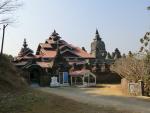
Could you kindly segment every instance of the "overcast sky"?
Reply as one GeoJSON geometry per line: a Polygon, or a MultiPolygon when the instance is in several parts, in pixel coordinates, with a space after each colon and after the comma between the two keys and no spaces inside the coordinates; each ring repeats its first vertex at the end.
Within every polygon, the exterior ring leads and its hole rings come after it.
{"type": "Polygon", "coordinates": [[[126,53],[130,50],[135,52],[138,51],[140,44],[138,39],[142,38],[147,31],[150,31],[150,12],[145,8],[150,5],[150,0],[24,0],[24,6],[17,11],[14,15],[14,18],[18,20],[15,23],[7,28],[4,48],[4,52],[8,54],[17,55],[21,48],[22,47],[23,39],[26,38],[30,48],[36,51],[38,44],[43,42],[47,39],[54,29],[58,32],[63,39],[72,44],[80,47],[84,46],[90,52],[90,45],[93,40],[95,33],[97,27],[102,38],[105,43],[107,51],[112,52],[115,48],[119,48],[122,53],[126,53]]]}

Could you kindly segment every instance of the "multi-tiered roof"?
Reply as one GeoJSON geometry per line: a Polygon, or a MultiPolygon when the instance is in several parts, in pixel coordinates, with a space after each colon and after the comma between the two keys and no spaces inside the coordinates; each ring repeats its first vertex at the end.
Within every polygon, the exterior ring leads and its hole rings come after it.
{"type": "MultiPolygon", "coordinates": [[[[45,42],[46,43],[41,43],[39,44],[35,55],[34,55],[32,50],[29,47],[28,49],[28,44],[26,43],[26,39],[24,39],[23,47],[16,58],[14,62],[15,62],[15,65],[22,65],[20,66],[26,65],[29,61],[33,61],[34,60],[36,64],[43,68],[52,68],[56,63],[60,57],[64,57],[61,59],[63,59],[68,62],[67,63],[71,64],[71,65],[76,63],[77,64],[83,64],[87,63],[87,60],[95,58],[93,57],[83,49],[74,46],[61,39],[61,38],[58,33],[54,30],[54,31],[50,36],[45,42]],[[59,58],[56,57],[60,56],[59,57],[59,58]]],[[[59,60],[58,64],[63,62],[65,61],[59,60]]]]}
{"type": "Polygon", "coordinates": [[[54,59],[57,53],[58,48],[59,50],[61,55],[68,60],[70,59],[68,58],[73,59],[73,57],[75,61],[75,58],[82,59],[87,59],[94,58],[91,55],[84,50],[80,49],[82,48],[76,47],[74,46],[61,39],[61,38],[58,33],[56,33],[55,29],[54,31],[50,36],[45,42],[46,43],[40,43],[37,50],[36,55],[42,58],[45,58],[54,59]]]}
{"type": "Polygon", "coordinates": [[[26,39],[24,39],[23,46],[20,51],[17,57],[16,56],[17,60],[26,60],[31,59],[35,57],[33,53],[33,49],[32,51],[29,47],[28,49],[28,43],[27,45],[26,39]]]}

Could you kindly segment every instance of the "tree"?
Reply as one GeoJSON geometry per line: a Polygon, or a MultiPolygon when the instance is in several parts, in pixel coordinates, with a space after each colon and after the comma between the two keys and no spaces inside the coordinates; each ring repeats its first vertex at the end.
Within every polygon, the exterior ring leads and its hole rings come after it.
{"type": "Polygon", "coordinates": [[[137,82],[139,80],[143,80],[143,78],[145,74],[146,73],[144,60],[140,60],[133,57],[128,57],[126,58],[121,58],[115,61],[115,62],[111,67],[111,69],[112,71],[117,73],[124,78],[128,79],[129,81],[133,81],[137,82]]]}
{"type": "Polygon", "coordinates": [[[147,9],[150,10],[150,6],[148,6],[147,9]]]}
{"type": "Polygon", "coordinates": [[[9,24],[13,22],[13,20],[10,20],[13,18],[9,15],[11,15],[13,11],[14,11],[19,7],[22,5],[17,1],[19,0],[1,0],[0,3],[0,25],[3,24],[2,39],[1,51],[0,55],[4,54],[3,53],[4,38],[5,36],[5,30],[8,25],[9,24]]]}
{"type": "Polygon", "coordinates": [[[20,0],[0,0],[0,24],[6,24],[14,22],[13,21],[11,16],[12,12],[13,12],[17,9],[22,5],[19,1],[20,0]]]}
{"type": "Polygon", "coordinates": [[[142,46],[139,53],[137,54],[133,54],[131,53],[133,52],[129,51],[128,57],[124,58],[121,58],[115,61],[115,63],[111,66],[111,70],[117,73],[123,77],[124,78],[128,79],[130,81],[138,82],[136,81],[140,80],[144,81],[145,87],[144,86],[146,95],[149,95],[150,93],[150,52],[149,48],[150,42],[149,44],[150,40],[150,32],[147,32],[144,36],[144,37],[140,39],[140,41],[142,45],[142,46]],[[139,56],[136,55],[138,55],[140,54],[141,55],[139,56]],[[142,55],[142,57],[140,57],[140,56],[142,55]]]}
{"type": "Polygon", "coordinates": [[[107,59],[112,59],[112,57],[110,53],[108,51],[106,58],[107,59]]]}
{"type": "Polygon", "coordinates": [[[126,54],[124,53],[123,52],[122,58],[126,58],[126,54]]]}
{"type": "Polygon", "coordinates": [[[144,37],[140,39],[140,41],[142,45],[139,52],[142,52],[148,54],[149,52],[149,48],[150,36],[150,32],[147,32],[144,36],[144,37]]]}
{"type": "Polygon", "coordinates": [[[129,50],[128,55],[129,57],[133,57],[134,56],[132,52],[130,51],[129,50]]]}
{"type": "Polygon", "coordinates": [[[112,52],[111,57],[112,55],[112,59],[114,59],[115,55],[115,52],[112,52]]]}
{"type": "MultiPolygon", "coordinates": [[[[149,44],[150,40],[150,32],[147,32],[144,36],[144,37],[140,39],[140,41],[142,45],[138,54],[142,54],[141,53],[145,56],[143,57],[137,57],[135,53],[134,56],[130,50],[128,56],[129,57],[123,58],[121,58],[115,61],[113,65],[111,66],[111,70],[117,73],[123,77],[124,78],[129,79],[127,80],[137,82],[139,80],[143,80],[145,85],[145,91],[148,96],[150,93],[150,52],[149,48],[150,42],[149,44]]],[[[148,10],[150,10],[150,6],[149,5],[148,10]]]]}
{"type": "Polygon", "coordinates": [[[142,45],[142,47],[141,47],[139,52],[144,55],[145,71],[146,69],[145,77],[144,78],[145,86],[146,94],[149,95],[150,95],[150,47],[149,49],[150,45],[150,32],[147,32],[144,37],[140,39],[140,41],[142,45]]]}
{"type": "Polygon", "coordinates": [[[118,48],[116,48],[114,53],[115,53],[114,59],[116,60],[117,59],[121,58],[121,53],[118,48]]]}

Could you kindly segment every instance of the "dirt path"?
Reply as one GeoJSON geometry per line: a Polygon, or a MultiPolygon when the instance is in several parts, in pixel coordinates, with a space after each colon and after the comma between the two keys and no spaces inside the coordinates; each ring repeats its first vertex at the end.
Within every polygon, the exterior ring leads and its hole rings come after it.
{"type": "Polygon", "coordinates": [[[118,96],[110,95],[101,95],[100,93],[96,93],[98,92],[96,89],[92,88],[77,88],[67,87],[51,88],[48,87],[44,88],[38,88],[39,90],[50,93],[65,97],[66,98],[72,99],[79,102],[91,104],[98,106],[103,106],[114,107],[119,110],[125,110],[134,111],[136,113],[150,113],[150,100],[148,99],[141,99],[133,97],[118,96]]]}

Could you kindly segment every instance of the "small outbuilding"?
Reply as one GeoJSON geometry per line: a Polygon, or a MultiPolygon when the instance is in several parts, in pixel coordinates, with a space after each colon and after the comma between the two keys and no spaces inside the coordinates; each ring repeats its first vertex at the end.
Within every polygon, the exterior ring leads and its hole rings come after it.
{"type": "Polygon", "coordinates": [[[83,86],[84,87],[96,86],[96,75],[91,72],[92,71],[85,69],[80,70],[71,72],[70,71],[71,85],[83,86]]]}

